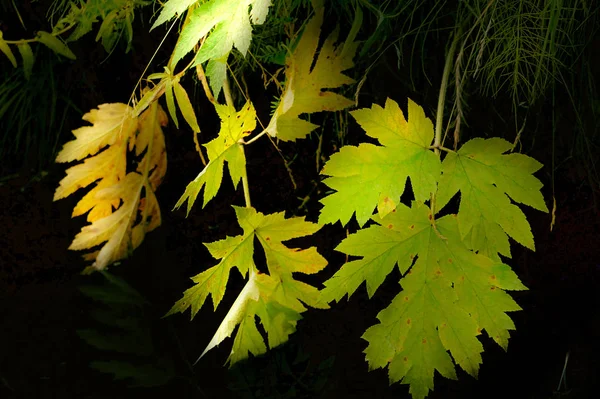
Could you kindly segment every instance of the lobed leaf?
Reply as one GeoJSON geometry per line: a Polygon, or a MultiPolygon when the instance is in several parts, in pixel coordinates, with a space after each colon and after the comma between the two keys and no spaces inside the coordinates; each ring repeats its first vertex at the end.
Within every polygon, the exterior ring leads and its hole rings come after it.
{"type": "Polygon", "coordinates": [[[541,164],[532,158],[519,153],[503,154],[512,148],[511,144],[500,138],[483,139],[478,137],[466,143],[455,153],[448,153],[442,164],[442,175],[437,196],[437,209],[441,209],[456,193],[461,192],[461,199],[458,216],[458,223],[462,239],[470,235],[470,248],[496,256],[498,252],[506,256],[510,256],[506,234],[524,246],[534,250],[533,234],[524,214],[511,200],[525,204],[542,211],[548,212],[540,191],[542,183],[531,174],[541,168],[541,164]],[[486,232],[491,232],[484,243],[481,238],[486,232]]]}
{"type": "Polygon", "coordinates": [[[219,264],[203,272],[194,278],[196,285],[185,292],[183,298],[174,305],[167,315],[184,311],[191,306],[192,318],[198,311],[210,293],[215,307],[223,297],[230,269],[236,266],[244,276],[249,271],[249,279],[204,351],[199,358],[232,334],[237,325],[238,328],[228,362],[233,364],[248,357],[250,353],[256,356],[266,351],[264,340],[256,325],[256,316],[258,316],[267,334],[268,345],[272,348],[286,341],[291,333],[295,331],[297,321],[301,319],[301,313],[306,310],[305,305],[320,308],[328,308],[327,304],[321,301],[318,289],[293,278],[293,273],[311,274],[322,270],[327,264],[326,260],[312,248],[302,250],[290,248],[281,243],[287,240],[312,234],[321,227],[297,217],[285,219],[283,212],[269,215],[264,215],[251,208],[234,207],[240,225],[244,232],[241,236],[231,237],[209,244],[205,244],[214,257],[221,260],[219,264]],[[268,274],[259,272],[253,260],[255,240],[259,242],[265,252],[268,274]]]}
{"type": "Polygon", "coordinates": [[[271,136],[276,137],[284,141],[292,141],[305,137],[318,126],[299,118],[301,114],[325,111],[337,111],[350,107],[354,102],[336,93],[324,89],[335,88],[355,81],[342,73],[353,66],[352,60],[356,51],[358,43],[354,41],[362,20],[362,14],[358,11],[352,28],[346,40],[342,46],[335,45],[338,40],[339,27],[334,30],[326,39],[320,50],[313,67],[312,67],[319,41],[320,29],[323,21],[324,9],[322,2],[316,2],[315,9],[315,15],[307,24],[296,48],[286,61],[286,81],[285,88],[280,101],[266,130],[271,136]]]}
{"type": "Polygon", "coordinates": [[[350,112],[369,136],[378,139],[382,146],[370,144],[361,144],[357,147],[345,146],[326,163],[321,173],[330,176],[324,180],[325,184],[336,191],[320,201],[324,206],[319,217],[319,223],[333,223],[339,220],[345,226],[355,212],[360,227],[368,221],[376,207],[380,216],[385,216],[395,208],[406,186],[406,179],[410,178],[415,198],[424,203],[436,190],[441,171],[440,159],[429,148],[433,140],[433,126],[430,120],[426,118],[423,109],[409,99],[409,121],[405,119],[397,103],[388,98],[384,108],[374,104],[371,109],[363,109],[350,112]]]}
{"type": "Polygon", "coordinates": [[[221,120],[221,127],[218,137],[204,145],[208,151],[209,162],[202,171],[186,188],[185,192],[175,205],[175,209],[181,207],[187,200],[187,215],[188,215],[200,191],[204,186],[204,200],[203,207],[216,195],[222,182],[224,161],[227,161],[229,172],[235,188],[245,172],[245,157],[242,146],[239,141],[255,129],[256,125],[256,112],[252,104],[249,102],[237,113],[234,108],[216,103],[215,107],[221,120]]]}
{"type": "Polygon", "coordinates": [[[161,127],[167,124],[167,116],[155,101],[139,117],[135,116],[133,109],[125,104],[103,104],[83,117],[93,125],[73,130],[76,139],[65,144],[57,158],[57,162],[67,162],[95,154],[107,145],[104,150],[67,170],[67,176],[60,181],[53,200],[63,198],[92,183],[98,182],[78,203],[74,209],[73,217],[89,212],[87,219],[91,224],[83,227],[70,246],[72,250],[90,249],[102,245],[101,249],[84,257],[95,262],[86,271],[102,270],[112,263],[124,258],[143,241],[145,234],[161,224],[160,208],[154,192],[160,184],[166,172],[166,153],[163,133],[161,127]],[[127,151],[135,149],[136,156],[144,154],[135,172],[126,173],[127,151]]]}
{"type": "Polygon", "coordinates": [[[482,345],[476,337],[484,330],[505,348],[514,325],[506,313],[521,309],[502,289],[519,290],[526,289],[507,265],[470,251],[461,240],[457,219],[454,215],[445,216],[432,224],[429,207],[415,201],[411,208],[399,204],[395,210],[384,217],[375,216],[373,219],[377,224],[349,236],[336,249],[360,259],[347,263],[326,283],[321,295],[324,301],[338,300],[345,294],[351,295],[362,282],[366,280],[370,297],[397,264],[403,276],[401,282],[402,290],[387,308],[378,314],[379,323],[368,329],[362,337],[370,343],[365,352],[370,369],[388,366],[390,381],[409,384],[413,398],[424,398],[433,387],[434,370],[448,378],[457,378],[452,361],[476,378],[481,362],[482,345]]]}

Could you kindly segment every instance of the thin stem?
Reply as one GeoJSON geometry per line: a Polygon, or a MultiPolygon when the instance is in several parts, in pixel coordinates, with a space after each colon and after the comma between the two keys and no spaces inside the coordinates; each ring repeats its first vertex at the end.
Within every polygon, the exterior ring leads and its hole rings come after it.
{"type": "MultiPolygon", "coordinates": [[[[244,163],[243,173],[241,178],[245,201],[246,207],[251,208],[251,203],[249,187],[246,165],[244,163]]],[[[223,90],[227,105],[235,109],[232,98],[230,85],[228,80],[226,76],[223,82],[223,90]]],[[[241,151],[244,151],[244,147],[243,143],[237,143],[240,147],[241,151]]]]}
{"type": "Polygon", "coordinates": [[[457,44],[461,35],[461,28],[459,28],[454,37],[450,48],[446,58],[438,100],[435,131],[434,145],[436,154],[439,155],[439,151],[437,150],[441,145],[443,118],[444,107],[448,81],[457,44]]]}
{"type": "MultiPolygon", "coordinates": [[[[442,79],[438,101],[436,120],[434,144],[434,152],[439,158],[441,144],[443,117],[445,98],[450,72],[452,68],[452,63],[457,44],[461,35],[461,27],[456,31],[451,46],[447,55],[443,72],[442,79]]],[[[435,193],[432,193],[430,202],[431,216],[432,223],[437,233],[437,229],[435,225],[436,203],[436,198],[435,193]]]]}
{"type": "Polygon", "coordinates": [[[261,137],[267,133],[267,130],[265,129],[257,135],[248,141],[243,141],[243,144],[246,145],[250,144],[256,141],[261,137]]]}
{"type": "Polygon", "coordinates": [[[232,99],[230,86],[229,81],[226,76],[223,82],[223,90],[227,106],[234,107],[233,99],[232,99]]]}

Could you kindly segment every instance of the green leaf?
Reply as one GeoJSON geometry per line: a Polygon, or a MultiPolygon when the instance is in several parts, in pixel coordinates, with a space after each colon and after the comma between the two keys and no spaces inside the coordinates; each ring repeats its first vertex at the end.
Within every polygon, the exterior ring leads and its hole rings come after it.
{"type": "Polygon", "coordinates": [[[165,96],[167,104],[167,108],[170,116],[174,123],[177,129],[179,129],[174,97],[173,92],[173,84],[171,79],[166,81],[165,92],[165,96]]]}
{"type": "Polygon", "coordinates": [[[410,100],[408,104],[408,123],[405,119],[397,103],[388,98],[384,108],[374,104],[372,108],[352,111],[352,115],[369,136],[379,140],[382,146],[370,144],[361,144],[357,147],[345,146],[326,163],[321,173],[330,177],[323,180],[325,184],[337,191],[321,200],[324,206],[319,219],[320,223],[333,223],[339,220],[346,225],[354,212],[360,226],[364,225],[371,216],[376,206],[380,216],[385,216],[394,209],[405,189],[406,179],[410,177],[415,199],[425,202],[436,189],[441,170],[441,164],[438,157],[429,148],[433,140],[433,126],[430,120],[426,118],[422,108],[410,100]]]}
{"type": "Polygon", "coordinates": [[[223,59],[211,59],[208,63],[206,68],[205,73],[208,78],[211,89],[215,98],[218,98],[223,85],[223,83],[226,77],[226,57],[223,59]]]}
{"type": "Polygon", "coordinates": [[[3,39],[3,33],[4,32],[0,31],[0,51],[1,51],[7,56],[11,63],[15,69],[17,66],[17,62],[15,57],[7,42],[3,39]]]}
{"type": "Polygon", "coordinates": [[[26,79],[29,80],[32,74],[32,71],[35,59],[34,55],[30,46],[27,42],[19,43],[17,46],[23,60],[23,64],[24,72],[26,79]]]}
{"type": "Polygon", "coordinates": [[[172,18],[176,15],[180,16],[192,5],[198,2],[198,0],[168,0],[164,5],[159,16],[152,26],[150,30],[152,30],[161,25],[172,18]]]}
{"type": "Polygon", "coordinates": [[[222,182],[224,161],[227,161],[229,172],[235,188],[245,172],[245,155],[240,140],[252,132],[256,126],[256,111],[249,101],[238,113],[233,107],[219,104],[214,105],[221,120],[221,127],[218,137],[204,145],[208,152],[209,162],[202,171],[186,188],[185,192],[175,205],[175,209],[179,208],[187,200],[187,211],[188,215],[200,191],[205,186],[203,207],[216,195],[222,182]]]}
{"type": "Polygon", "coordinates": [[[253,7],[252,21],[256,24],[262,23],[268,11],[269,1],[265,0],[211,0],[197,7],[191,14],[189,21],[182,31],[174,52],[171,66],[174,67],[210,30],[214,28],[213,32],[209,35],[199,52],[195,60],[196,64],[215,58],[222,58],[229,54],[234,45],[244,57],[251,43],[252,28],[250,23],[249,6],[253,7]]]}
{"type": "Polygon", "coordinates": [[[525,155],[516,153],[504,154],[512,148],[511,143],[499,138],[484,139],[476,138],[466,143],[455,153],[448,153],[442,165],[442,175],[437,196],[437,206],[439,210],[460,190],[461,199],[458,217],[458,223],[462,239],[471,233],[471,248],[477,251],[484,250],[488,253],[501,253],[508,257],[505,234],[534,251],[534,242],[530,226],[521,210],[511,200],[527,205],[544,212],[548,211],[540,191],[542,183],[531,174],[543,167],[541,163],[525,155]],[[491,232],[486,242],[481,242],[478,237],[487,232],[491,232]],[[500,226],[503,233],[495,226],[500,226]],[[499,244],[493,245],[496,240],[499,244]]]}
{"type": "Polygon", "coordinates": [[[179,82],[175,82],[174,87],[175,96],[180,110],[185,119],[188,124],[192,129],[194,133],[200,132],[200,130],[194,110],[188,95],[184,88],[183,88],[179,82]]]}
{"type": "Polygon", "coordinates": [[[345,294],[351,294],[362,281],[366,281],[370,296],[397,264],[403,276],[401,283],[403,289],[388,307],[377,315],[380,323],[368,329],[362,337],[370,343],[365,352],[370,369],[389,366],[390,381],[409,384],[413,398],[424,398],[433,387],[433,377],[435,369],[447,378],[457,378],[451,359],[468,373],[476,377],[481,361],[482,346],[477,337],[483,329],[505,349],[508,342],[509,332],[515,326],[505,312],[521,309],[503,289],[518,290],[526,289],[507,265],[470,251],[461,240],[456,217],[451,215],[439,219],[434,227],[430,219],[430,209],[423,204],[415,201],[411,209],[400,203],[395,210],[382,218],[376,216],[372,219],[378,224],[348,236],[336,249],[349,255],[362,257],[346,264],[327,282],[322,294],[324,301],[338,300],[345,294]]]}
{"type": "Polygon", "coordinates": [[[231,268],[236,267],[244,277],[253,263],[248,263],[248,259],[252,259],[253,249],[253,245],[251,233],[247,235],[232,237],[205,245],[209,250],[212,256],[221,260],[219,264],[208,269],[192,278],[195,285],[191,288],[185,291],[182,299],[177,302],[167,314],[167,316],[175,313],[183,313],[187,308],[191,307],[191,318],[193,318],[202,307],[208,295],[212,295],[213,306],[215,310],[223,297],[231,268]]]}
{"type": "Polygon", "coordinates": [[[57,54],[63,55],[67,58],[74,60],[76,59],[75,54],[70,50],[66,44],[56,37],[50,33],[43,31],[38,31],[36,39],[57,54]]]}
{"type": "Polygon", "coordinates": [[[272,348],[286,341],[291,333],[295,331],[297,321],[301,319],[301,313],[306,310],[305,305],[324,309],[329,306],[321,300],[318,289],[293,278],[293,273],[311,274],[322,270],[328,262],[313,247],[306,249],[287,248],[282,241],[313,234],[321,227],[298,217],[285,219],[283,212],[269,215],[264,215],[251,208],[234,207],[238,221],[243,230],[243,234],[206,245],[213,256],[221,260],[219,264],[202,273],[194,278],[196,285],[184,293],[184,298],[176,303],[168,314],[183,312],[191,306],[193,317],[205,301],[207,295],[211,293],[215,306],[222,299],[230,270],[235,265],[244,276],[249,270],[249,279],[204,351],[199,358],[232,334],[235,328],[239,325],[228,362],[233,364],[248,357],[250,352],[256,356],[266,351],[264,340],[256,326],[256,316],[258,316],[267,334],[269,347],[272,348]],[[254,244],[257,240],[265,252],[268,274],[259,272],[254,262],[254,244]]]}

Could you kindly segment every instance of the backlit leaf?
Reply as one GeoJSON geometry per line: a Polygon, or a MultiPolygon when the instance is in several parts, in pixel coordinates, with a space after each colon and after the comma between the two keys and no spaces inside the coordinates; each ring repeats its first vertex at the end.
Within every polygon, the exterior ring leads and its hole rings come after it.
{"type": "Polygon", "coordinates": [[[298,117],[302,114],[307,114],[324,111],[337,111],[350,107],[354,102],[336,93],[323,89],[336,88],[355,81],[341,72],[353,66],[353,58],[358,45],[354,40],[361,22],[362,14],[358,13],[351,31],[343,45],[336,45],[339,33],[339,28],[335,29],[326,39],[313,66],[319,40],[320,30],[323,20],[324,10],[322,2],[317,2],[314,16],[307,24],[300,40],[295,50],[286,60],[286,85],[280,101],[266,130],[271,136],[276,137],[284,141],[292,141],[305,137],[318,126],[298,117]]]}
{"type": "Polygon", "coordinates": [[[221,120],[221,127],[218,137],[204,145],[207,149],[209,162],[196,178],[188,184],[184,193],[174,207],[179,208],[186,200],[188,215],[200,191],[204,186],[204,198],[203,207],[216,195],[222,182],[224,161],[227,161],[229,172],[235,188],[245,172],[245,155],[239,140],[251,133],[256,128],[256,111],[249,101],[238,113],[233,107],[219,104],[214,105],[221,120]]]}
{"type": "Polygon", "coordinates": [[[311,274],[322,270],[328,262],[314,248],[302,249],[288,248],[283,241],[312,234],[321,227],[298,217],[286,219],[282,213],[264,215],[251,208],[234,207],[238,221],[243,230],[243,234],[205,245],[216,259],[220,259],[220,263],[194,277],[195,286],[185,291],[183,298],[176,303],[167,315],[185,311],[191,307],[193,318],[204,303],[208,295],[212,295],[215,308],[223,297],[231,268],[237,267],[243,276],[249,273],[249,279],[204,351],[200,357],[232,334],[239,324],[228,363],[233,364],[248,357],[250,352],[256,356],[266,351],[264,340],[256,325],[256,315],[267,333],[267,339],[270,349],[286,341],[291,333],[295,331],[297,321],[301,319],[301,313],[306,310],[306,305],[323,309],[329,307],[321,300],[318,289],[293,278],[293,273],[311,274]],[[265,251],[268,274],[259,272],[254,262],[254,244],[257,240],[265,251]]]}

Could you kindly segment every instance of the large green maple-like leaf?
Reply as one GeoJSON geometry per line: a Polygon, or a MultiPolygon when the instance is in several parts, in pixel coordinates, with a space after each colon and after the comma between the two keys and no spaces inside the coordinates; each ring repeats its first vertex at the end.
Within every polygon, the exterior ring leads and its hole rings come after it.
{"type": "Polygon", "coordinates": [[[377,216],[373,218],[378,224],[352,234],[335,249],[350,255],[363,257],[346,264],[327,282],[322,294],[325,301],[338,300],[346,294],[351,295],[362,282],[366,281],[370,296],[397,264],[404,277],[401,281],[402,289],[389,307],[378,314],[380,323],[369,328],[362,337],[370,343],[365,353],[371,369],[389,366],[390,381],[409,384],[413,398],[424,398],[433,387],[434,369],[447,378],[457,378],[452,360],[476,378],[481,360],[482,345],[476,337],[484,330],[505,349],[508,343],[509,331],[515,326],[506,313],[521,309],[503,289],[520,290],[526,289],[507,265],[470,251],[461,240],[455,215],[445,216],[432,225],[430,208],[414,201],[411,209],[400,203],[396,209],[383,218],[377,216]]]}
{"type": "Polygon", "coordinates": [[[245,276],[249,271],[249,280],[237,298],[212,339],[200,357],[232,334],[236,326],[239,326],[228,361],[233,364],[247,357],[249,353],[256,355],[264,353],[266,348],[263,338],[256,326],[255,316],[259,317],[268,337],[268,345],[272,348],[286,341],[289,335],[295,331],[296,323],[306,309],[305,305],[324,309],[329,307],[321,300],[318,289],[293,278],[293,273],[313,274],[326,267],[327,262],[313,247],[302,250],[287,247],[281,242],[312,234],[321,227],[298,217],[285,219],[283,212],[269,215],[264,215],[251,208],[234,207],[239,222],[244,234],[205,245],[216,259],[220,259],[220,263],[194,277],[195,286],[185,291],[183,298],[176,303],[167,315],[185,311],[191,306],[192,319],[205,302],[207,296],[211,295],[215,309],[223,297],[231,268],[236,267],[245,276]],[[265,254],[269,274],[259,272],[253,260],[255,238],[260,242],[265,254]]]}
{"type": "Polygon", "coordinates": [[[510,257],[507,235],[528,248],[534,250],[534,241],[530,226],[524,214],[510,199],[548,213],[548,211],[540,191],[542,183],[531,174],[540,169],[543,164],[525,155],[516,153],[504,154],[512,148],[511,143],[499,138],[484,139],[476,138],[466,143],[455,153],[448,153],[442,164],[442,174],[437,195],[437,209],[441,209],[460,190],[461,196],[458,218],[458,226],[463,239],[468,236],[469,247],[493,257],[497,257],[497,253],[510,257]]]}
{"type": "Polygon", "coordinates": [[[209,162],[196,178],[188,184],[184,193],[174,207],[178,208],[187,200],[187,211],[188,215],[200,191],[204,186],[204,200],[203,207],[216,195],[222,182],[224,161],[227,161],[229,172],[235,188],[245,173],[245,155],[240,140],[252,132],[256,126],[256,112],[252,104],[249,102],[237,113],[233,107],[219,104],[214,105],[221,120],[221,127],[218,137],[204,145],[207,149],[209,162]]]}
{"type": "Polygon", "coordinates": [[[285,73],[286,77],[285,90],[281,96],[281,100],[266,130],[271,136],[276,137],[284,141],[292,141],[305,137],[318,126],[298,117],[302,114],[307,114],[324,111],[338,111],[354,105],[352,101],[334,92],[325,90],[329,88],[336,88],[355,81],[342,73],[354,65],[352,60],[355,54],[358,44],[354,40],[362,23],[362,12],[358,9],[351,29],[343,45],[337,46],[339,31],[338,27],[328,36],[320,50],[318,56],[314,62],[319,41],[320,29],[323,22],[324,12],[323,0],[313,1],[315,9],[315,16],[307,23],[301,38],[292,54],[287,57],[285,73]]]}
{"type": "MultiPolygon", "coordinates": [[[[262,24],[266,18],[272,0],[209,0],[192,10],[187,23],[181,31],[170,65],[171,71],[186,54],[190,52],[203,37],[209,35],[196,55],[195,64],[211,60],[224,59],[235,46],[245,57],[250,45],[252,34],[251,22],[255,24],[262,24]]],[[[171,0],[165,4],[161,13],[152,28],[156,27],[170,19],[176,14],[180,14],[196,3],[198,0],[171,0]]],[[[216,84],[212,81],[215,76],[207,70],[207,74],[211,80],[211,85],[216,84]]],[[[218,95],[222,82],[219,81],[214,94],[218,95]]],[[[213,65],[209,70],[215,69],[213,65]]]]}
{"type": "Polygon", "coordinates": [[[422,108],[409,99],[408,104],[408,122],[404,117],[397,103],[388,98],[384,108],[375,104],[372,108],[352,111],[352,115],[370,137],[376,138],[383,145],[361,144],[357,147],[345,146],[327,162],[321,173],[330,177],[323,180],[325,184],[337,191],[321,200],[324,206],[319,219],[319,223],[332,223],[340,220],[345,226],[355,212],[359,225],[364,225],[371,216],[376,206],[380,216],[384,216],[394,209],[405,189],[407,177],[410,177],[415,198],[424,203],[436,189],[436,185],[440,176],[441,164],[439,159],[430,148],[433,140],[433,126],[430,120],[426,117],[422,108]]]}

